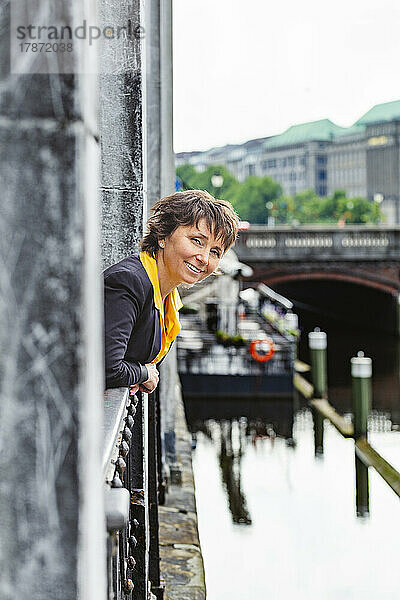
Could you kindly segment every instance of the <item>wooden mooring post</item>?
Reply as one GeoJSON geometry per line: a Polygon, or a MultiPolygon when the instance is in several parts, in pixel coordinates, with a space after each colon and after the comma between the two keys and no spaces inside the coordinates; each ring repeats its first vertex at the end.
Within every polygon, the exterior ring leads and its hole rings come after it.
{"type": "MultiPolygon", "coordinates": [[[[353,413],[354,439],[357,440],[361,438],[367,442],[368,434],[368,418],[371,407],[372,392],[371,390],[372,362],[371,358],[365,357],[363,352],[359,351],[356,357],[351,358],[352,393],[353,413]]],[[[369,486],[368,465],[361,460],[357,454],[357,448],[355,445],[355,464],[356,486],[356,504],[357,516],[369,516],[369,486]]]]}
{"type": "MultiPolygon", "coordinates": [[[[326,358],[327,340],[326,332],[321,332],[319,328],[315,328],[313,332],[308,334],[311,363],[311,373],[314,391],[314,398],[323,399],[327,399],[327,362],[326,358]]],[[[324,418],[320,411],[313,407],[312,410],[313,414],[314,432],[314,442],[315,454],[319,455],[323,454],[324,429],[324,418]]]]}
{"type": "Polygon", "coordinates": [[[354,422],[354,435],[355,439],[362,437],[368,438],[368,416],[370,411],[372,394],[371,389],[372,363],[371,358],[365,357],[363,352],[359,351],[356,357],[351,358],[352,393],[354,422]]]}
{"type": "Polygon", "coordinates": [[[323,453],[323,419],[327,418],[344,437],[353,437],[355,444],[356,485],[357,515],[363,516],[369,513],[369,498],[368,467],[372,466],[400,498],[400,473],[368,444],[368,417],[371,406],[372,394],[371,390],[372,360],[359,351],[358,356],[351,359],[354,425],[338,413],[329,403],[327,397],[326,356],[326,334],[317,329],[309,333],[309,342],[311,361],[311,373],[313,385],[306,380],[299,372],[294,372],[294,386],[308,401],[313,413],[315,449],[317,455],[323,453]]]}

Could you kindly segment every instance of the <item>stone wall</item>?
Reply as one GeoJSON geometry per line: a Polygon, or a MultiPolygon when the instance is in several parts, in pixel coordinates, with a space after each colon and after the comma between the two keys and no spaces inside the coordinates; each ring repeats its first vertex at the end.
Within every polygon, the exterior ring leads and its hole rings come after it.
{"type": "MultiPolygon", "coordinates": [[[[97,192],[98,150],[96,126],[95,79],[78,75],[85,58],[76,50],[74,72],[69,74],[36,74],[34,58],[30,57],[30,73],[17,75],[10,72],[8,53],[10,4],[3,1],[0,5],[2,58],[0,116],[0,171],[2,183],[2,198],[0,212],[0,596],[4,600],[50,598],[54,600],[105,599],[104,513],[102,507],[100,456],[102,381],[100,314],[101,304],[97,242],[97,192]]],[[[60,0],[52,5],[45,0],[18,0],[31,23],[61,18],[74,23],[95,20],[95,3],[76,0],[60,0]]],[[[17,61],[28,60],[22,53],[17,61]]]]}

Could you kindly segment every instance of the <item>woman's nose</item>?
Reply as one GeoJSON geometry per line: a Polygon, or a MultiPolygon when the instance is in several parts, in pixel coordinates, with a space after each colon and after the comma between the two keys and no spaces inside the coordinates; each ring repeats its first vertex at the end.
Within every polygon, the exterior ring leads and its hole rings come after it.
{"type": "Polygon", "coordinates": [[[210,254],[208,249],[201,249],[196,256],[197,258],[202,264],[207,265],[208,265],[209,260],[209,256],[210,254]]]}

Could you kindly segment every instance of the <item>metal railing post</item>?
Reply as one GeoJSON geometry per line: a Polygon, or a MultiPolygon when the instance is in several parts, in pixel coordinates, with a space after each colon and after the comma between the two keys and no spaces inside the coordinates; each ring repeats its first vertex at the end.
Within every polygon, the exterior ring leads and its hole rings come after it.
{"type": "Polygon", "coordinates": [[[149,396],[148,409],[148,493],[149,519],[149,579],[151,583],[151,590],[157,599],[163,599],[164,587],[161,586],[160,577],[159,527],[158,514],[158,472],[159,450],[157,406],[159,399],[159,394],[158,389],[149,396]]]}
{"type": "Polygon", "coordinates": [[[138,394],[139,398],[132,434],[132,443],[129,455],[130,486],[131,492],[131,514],[128,540],[130,555],[134,555],[134,562],[132,566],[132,580],[134,584],[133,595],[133,600],[143,600],[147,598],[148,580],[148,504],[146,464],[147,463],[146,444],[147,394],[138,394]]]}

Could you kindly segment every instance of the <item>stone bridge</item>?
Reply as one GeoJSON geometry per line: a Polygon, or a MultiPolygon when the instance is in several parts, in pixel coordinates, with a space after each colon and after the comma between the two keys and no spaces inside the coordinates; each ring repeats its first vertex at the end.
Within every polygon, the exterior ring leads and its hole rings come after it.
{"type": "Polygon", "coordinates": [[[336,226],[312,226],[292,228],[288,226],[282,227],[251,226],[249,230],[241,231],[234,250],[241,261],[253,267],[254,273],[251,279],[265,282],[272,287],[284,283],[303,280],[333,280],[366,286],[397,296],[400,291],[400,227],[372,226],[359,225],[340,228],[336,226]]]}

